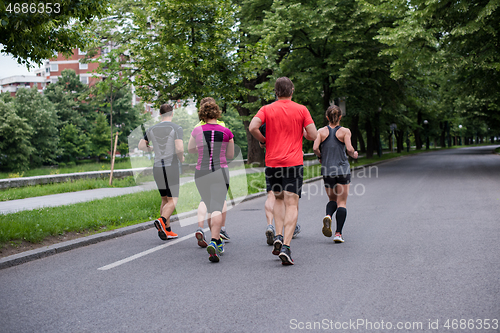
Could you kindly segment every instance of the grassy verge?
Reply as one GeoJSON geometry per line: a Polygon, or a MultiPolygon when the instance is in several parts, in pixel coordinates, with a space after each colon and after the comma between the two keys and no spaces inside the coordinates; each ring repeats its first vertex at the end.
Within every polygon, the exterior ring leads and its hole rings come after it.
{"type": "MultiPolygon", "coordinates": [[[[29,170],[22,172],[12,173],[0,172],[0,179],[21,177],[25,177],[47,175],[71,173],[95,171],[111,170],[111,162],[103,162],[101,163],[85,163],[72,166],[58,167],[60,166],[43,167],[29,170]]],[[[114,170],[125,169],[132,169],[132,162],[127,158],[122,160],[118,159],[115,161],[114,170]]],[[[146,159],[136,158],[133,163],[135,167],[149,166],[152,164],[146,159]]]]}
{"type": "Polygon", "coordinates": [[[23,187],[21,188],[9,188],[0,190],[0,201],[4,201],[20,199],[55,194],[102,188],[113,187],[127,187],[136,185],[133,176],[113,180],[113,185],[109,187],[109,179],[83,179],[62,183],[56,183],[23,187]]]}

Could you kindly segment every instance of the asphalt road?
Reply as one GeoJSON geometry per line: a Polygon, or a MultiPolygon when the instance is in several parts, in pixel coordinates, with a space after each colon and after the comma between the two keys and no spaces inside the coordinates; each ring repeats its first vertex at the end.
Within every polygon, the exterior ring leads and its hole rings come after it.
{"type": "Polygon", "coordinates": [[[193,218],[172,224],[179,240],[162,242],[152,229],[62,253],[0,271],[0,332],[273,332],[306,331],[379,332],[500,332],[500,156],[491,154],[492,146],[439,151],[412,156],[357,171],[353,177],[343,244],[335,244],[321,233],[326,198],[320,181],[305,185],[298,216],[303,231],[291,244],[294,266],[282,266],[265,241],[264,197],[241,203],[228,212],[227,229],[232,239],[218,264],[209,263],[207,251],[197,247],[193,234],[196,229],[193,218]]]}

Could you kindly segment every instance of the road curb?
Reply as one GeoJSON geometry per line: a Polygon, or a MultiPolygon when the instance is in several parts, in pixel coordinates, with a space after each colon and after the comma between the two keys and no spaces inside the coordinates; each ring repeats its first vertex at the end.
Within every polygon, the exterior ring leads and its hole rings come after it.
{"type": "MultiPolygon", "coordinates": [[[[153,221],[148,221],[142,223],[96,234],[79,238],[24,252],[2,258],[0,258],[0,269],[16,266],[28,262],[71,250],[85,246],[98,243],[107,240],[123,236],[148,229],[153,227],[153,221]]],[[[227,203],[233,206],[239,203],[249,201],[253,199],[267,195],[265,191],[237,198],[227,203]]],[[[197,215],[197,209],[187,212],[171,216],[171,223],[176,223],[183,219],[197,215]]],[[[400,158],[377,162],[361,166],[357,166],[351,169],[354,171],[367,167],[377,165],[389,161],[393,161],[400,158]]],[[[304,181],[305,184],[321,180],[323,176],[317,176],[304,181]]]]}

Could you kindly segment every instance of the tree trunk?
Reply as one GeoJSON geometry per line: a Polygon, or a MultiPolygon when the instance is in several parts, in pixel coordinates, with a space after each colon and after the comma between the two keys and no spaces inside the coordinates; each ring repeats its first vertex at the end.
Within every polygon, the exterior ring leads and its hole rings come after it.
{"type": "MultiPolygon", "coordinates": [[[[422,148],[422,140],[420,136],[420,129],[421,128],[417,127],[414,132],[416,149],[419,150],[422,148]]],[[[419,127],[422,123],[422,116],[420,111],[418,111],[417,116],[417,124],[419,127]]]]}
{"type": "Polygon", "coordinates": [[[365,144],[361,130],[358,130],[358,138],[360,145],[360,150],[358,150],[362,153],[366,153],[366,148],[365,144]]]}
{"type": "Polygon", "coordinates": [[[373,157],[374,147],[373,129],[372,126],[371,121],[368,119],[365,124],[365,128],[367,139],[366,156],[367,158],[371,158],[373,157]]]}
{"type": "Polygon", "coordinates": [[[394,132],[395,134],[397,146],[397,153],[401,153],[403,149],[403,143],[404,131],[402,130],[397,130],[394,132]]]}
{"type": "Polygon", "coordinates": [[[446,135],[446,125],[444,123],[440,122],[441,133],[440,138],[440,144],[441,148],[445,148],[446,146],[446,141],[445,143],[446,135]]]}
{"type": "MultiPolygon", "coordinates": [[[[247,159],[247,164],[257,163],[261,166],[265,166],[265,154],[264,149],[260,148],[259,142],[253,137],[249,131],[249,127],[250,121],[245,119],[243,122],[246,133],[247,139],[248,148],[247,159]]],[[[249,118],[248,117],[250,114],[250,110],[242,107],[238,105],[236,108],[240,116],[249,118]]]]}
{"type": "Polygon", "coordinates": [[[355,150],[357,151],[358,149],[357,141],[359,129],[359,114],[356,114],[356,115],[352,117],[351,126],[351,142],[354,149],[355,150]]]}

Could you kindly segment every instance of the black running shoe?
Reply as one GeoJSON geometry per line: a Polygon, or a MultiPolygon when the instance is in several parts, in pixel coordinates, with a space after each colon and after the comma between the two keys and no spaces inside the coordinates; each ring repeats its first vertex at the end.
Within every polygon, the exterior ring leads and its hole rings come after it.
{"type": "Polygon", "coordinates": [[[287,246],[283,246],[280,253],[279,252],[279,257],[282,261],[282,265],[293,265],[294,263],[292,258],[291,257],[291,251],[289,247],[287,246]]]}
{"type": "Polygon", "coordinates": [[[272,254],[277,255],[279,255],[281,251],[283,243],[283,237],[282,235],[278,235],[274,237],[273,249],[272,254]]]}

